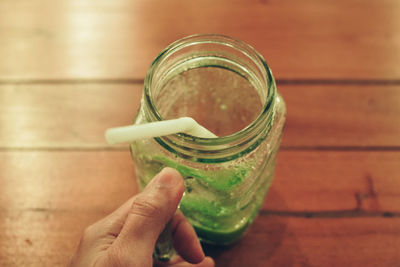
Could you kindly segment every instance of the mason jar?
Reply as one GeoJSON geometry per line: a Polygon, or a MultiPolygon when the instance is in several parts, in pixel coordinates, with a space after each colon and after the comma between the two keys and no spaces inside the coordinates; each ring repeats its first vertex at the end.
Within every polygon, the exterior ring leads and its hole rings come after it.
{"type": "Polygon", "coordinates": [[[191,117],[219,137],[215,138],[202,138],[182,133],[136,141],[131,144],[131,151],[139,184],[142,189],[162,168],[168,166],[174,168],[180,172],[184,179],[185,189],[179,208],[194,227],[200,239],[204,242],[221,245],[228,245],[238,240],[247,230],[255,218],[262,204],[273,177],[276,156],[280,143],[285,120],[285,104],[277,89],[272,73],[262,56],[251,46],[241,41],[225,36],[208,34],[191,36],[178,40],[170,45],[158,55],[151,65],[145,78],[141,105],[134,123],[139,124],[183,117],[191,117]]]}

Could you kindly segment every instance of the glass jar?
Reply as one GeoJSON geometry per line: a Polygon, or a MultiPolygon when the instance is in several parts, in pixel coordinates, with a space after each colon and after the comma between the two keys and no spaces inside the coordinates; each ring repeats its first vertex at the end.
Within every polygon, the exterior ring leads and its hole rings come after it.
{"type": "Polygon", "coordinates": [[[192,117],[200,124],[218,136],[218,138],[201,138],[183,133],[137,141],[131,144],[131,153],[133,158],[140,187],[143,188],[165,165],[174,168],[182,174],[185,184],[185,192],[179,207],[186,217],[193,225],[200,239],[205,242],[222,245],[230,244],[238,240],[252,223],[262,204],[273,177],[276,155],[279,147],[285,120],[285,103],[277,91],[272,73],[262,56],[253,48],[244,42],[220,35],[193,35],[174,42],[158,55],[148,70],[144,83],[144,90],[139,110],[134,123],[139,124],[187,116],[192,117]]]}

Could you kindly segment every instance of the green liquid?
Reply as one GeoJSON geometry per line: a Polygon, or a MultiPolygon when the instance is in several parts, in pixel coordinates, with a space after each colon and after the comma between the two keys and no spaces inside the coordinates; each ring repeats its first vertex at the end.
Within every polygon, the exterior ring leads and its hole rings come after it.
{"type": "MultiPolygon", "coordinates": [[[[204,242],[221,245],[227,245],[237,241],[244,234],[255,218],[262,203],[264,197],[264,193],[254,192],[255,196],[251,198],[251,202],[242,206],[237,201],[242,195],[236,196],[235,189],[248,179],[248,168],[236,167],[209,172],[202,170],[192,168],[162,156],[156,156],[146,163],[153,167],[153,171],[145,176],[150,180],[159,170],[165,166],[171,167],[179,171],[185,180],[185,192],[179,207],[184,214],[194,227],[200,239],[204,242]]],[[[149,181],[143,181],[145,185],[149,181]]],[[[149,165],[145,169],[149,170],[149,165]]]]}
{"type": "MultiPolygon", "coordinates": [[[[268,172],[267,177],[253,177],[264,172],[260,169],[254,170],[254,166],[259,167],[262,160],[254,157],[243,157],[237,160],[215,163],[210,160],[201,165],[180,158],[173,155],[169,158],[149,141],[143,140],[132,145],[132,156],[135,162],[138,177],[143,188],[165,165],[171,167],[179,171],[185,180],[185,193],[181,201],[179,208],[193,225],[201,240],[205,242],[223,245],[231,244],[239,239],[248,228],[254,219],[262,203],[272,177],[268,172]]],[[[152,92],[153,103],[164,120],[186,116],[192,117],[200,124],[220,137],[235,133],[246,127],[260,114],[266,97],[263,92],[259,90],[251,73],[246,72],[234,62],[222,57],[214,56],[206,57],[202,56],[200,60],[187,60],[169,72],[162,87],[152,92]]],[[[139,114],[139,123],[146,122],[144,114],[139,114]]]]}
{"type": "MultiPolygon", "coordinates": [[[[251,224],[258,210],[258,208],[254,210],[254,214],[251,216],[246,218],[242,218],[239,222],[233,225],[229,228],[222,226],[216,226],[214,221],[206,222],[205,223],[203,219],[203,224],[201,224],[196,221],[191,220],[192,215],[194,210],[204,209],[203,216],[212,215],[218,213],[218,209],[213,209],[204,204],[188,201],[182,200],[180,207],[181,211],[187,216],[189,220],[192,224],[196,232],[201,240],[210,243],[222,245],[228,245],[238,240],[246,231],[251,224]]],[[[235,222],[237,218],[233,217],[235,222]]]]}

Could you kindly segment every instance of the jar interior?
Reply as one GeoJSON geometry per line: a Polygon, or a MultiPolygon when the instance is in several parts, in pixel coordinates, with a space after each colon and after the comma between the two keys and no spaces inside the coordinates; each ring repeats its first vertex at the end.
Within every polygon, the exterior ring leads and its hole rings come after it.
{"type": "Polygon", "coordinates": [[[219,137],[230,135],[241,130],[250,124],[255,120],[262,110],[265,100],[265,93],[262,92],[255,76],[251,71],[239,63],[221,56],[186,55],[185,57],[175,61],[173,67],[167,70],[153,92],[153,103],[160,115],[164,119],[171,119],[186,116],[193,117],[196,121],[219,137]]]}

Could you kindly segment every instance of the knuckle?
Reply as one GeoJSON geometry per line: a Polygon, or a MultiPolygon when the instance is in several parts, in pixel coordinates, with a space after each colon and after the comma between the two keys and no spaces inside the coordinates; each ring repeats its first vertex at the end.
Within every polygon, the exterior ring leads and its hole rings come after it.
{"type": "Polygon", "coordinates": [[[150,266],[151,258],[149,259],[147,265],[142,262],[147,258],[142,258],[134,257],[132,254],[132,250],[131,252],[128,248],[118,247],[113,246],[108,250],[106,264],[105,266],[124,267],[133,267],[150,266]]]}
{"type": "Polygon", "coordinates": [[[93,238],[95,231],[95,225],[91,225],[87,227],[86,227],[83,232],[82,237],[82,241],[87,242],[92,241],[94,237],[93,238]]]}
{"type": "Polygon", "coordinates": [[[120,250],[114,249],[110,249],[107,255],[107,265],[112,266],[119,266],[117,267],[129,266],[129,261],[125,254],[120,250]]]}
{"type": "Polygon", "coordinates": [[[99,238],[103,233],[104,232],[103,227],[102,221],[98,221],[90,225],[85,228],[82,234],[82,241],[86,243],[90,243],[93,242],[99,238]]]}
{"type": "Polygon", "coordinates": [[[143,217],[157,217],[160,213],[160,208],[156,205],[152,199],[146,196],[140,196],[138,195],[133,202],[130,210],[130,214],[135,215],[137,215],[143,217]]]}

